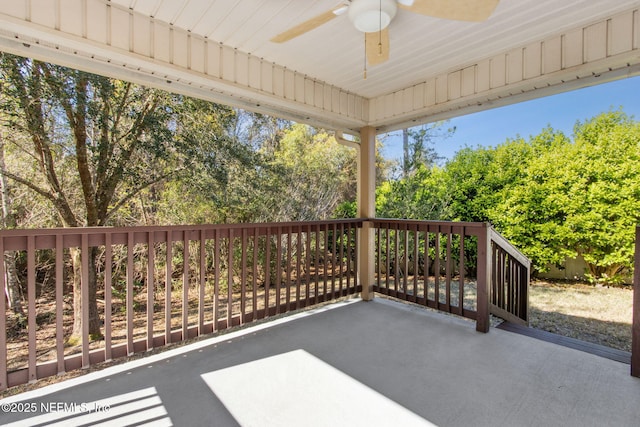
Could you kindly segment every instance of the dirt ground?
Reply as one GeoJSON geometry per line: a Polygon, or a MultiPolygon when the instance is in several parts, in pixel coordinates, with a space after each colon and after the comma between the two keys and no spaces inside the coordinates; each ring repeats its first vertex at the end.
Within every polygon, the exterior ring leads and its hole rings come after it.
{"type": "Polygon", "coordinates": [[[550,332],[626,351],[631,351],[631,330],[633,303],[633,294],[631,286],[621,287],[600,287],[584,283],[566,282],[532,281],[530,288],[530,326],[550,332]]]}

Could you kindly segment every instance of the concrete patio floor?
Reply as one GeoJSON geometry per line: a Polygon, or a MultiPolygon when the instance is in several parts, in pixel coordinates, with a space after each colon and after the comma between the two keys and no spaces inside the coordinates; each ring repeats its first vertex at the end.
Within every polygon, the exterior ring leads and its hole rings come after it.
{"type": "Polygon", "coordinates": [[[91,425],[262,426],[298,425],[303,426],[398,426],[417,425],[466,426],[637,426],[640,422],[640,379],[629,376],[629,365],[535,339],[492,328],[489,334],[476,333],[474,322],[379,298],[371,302],[349,300],[206,340],[2,400],[0,415],[1,425],[91,425]]]}

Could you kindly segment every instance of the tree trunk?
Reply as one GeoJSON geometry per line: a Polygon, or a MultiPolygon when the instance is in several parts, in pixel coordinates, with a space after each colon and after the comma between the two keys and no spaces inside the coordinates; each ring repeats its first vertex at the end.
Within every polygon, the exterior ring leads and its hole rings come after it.
{"type": "MultiPolygon", "coordinates": [[[[88,286],[88,294],[89,328],[88,332],[91,339],[98,339],[102,337],[100,325],[100,319],[97,307],[97,277],[96,264],[98,253],[97,248],[90,246],[88,256],[88,282],[84,285],[88,286]]],[[[82,335],[82,305],[83,301],[82,294],[82,251],[78,248],[72,248],[71,253],[73,269],[73,305],[74,319],[72,337],[72,341],[80,342],[82,335]]]]}
{"type": "MultiPolygon", "coordinates": [[[[24,315],[21,298],[20,285],[17,274],[16,267],[16,263],[17,255],[16,251],[7,251],[4,255],[6,278],[6,293],[8,297],[9,304],[14,314],[24,315]]],[[[4,148],[4,138],[0,134],[0,196],[2,207],[2,224],[3,228],[15,228],[17,222],[14,214],[11,209],[11,198],[7,184],[5,173],[4,148]]]]}
{"type": "Polygon", "coordinates": [[[19,315],[24,315],[24,314],[20,284],[18,278],[16,268],[16,257],[17,259],[16,251],[7,251],[4,258],[6,277],[6,288],[9,304],[14,314],[19,315]]]}
{"type": "Polygon", "coordinates": [[[407,177],[411,167],[410,163],[409,144],[409,140],[408,129],[402,129],[403,143],[403,178],[407,177]]]}

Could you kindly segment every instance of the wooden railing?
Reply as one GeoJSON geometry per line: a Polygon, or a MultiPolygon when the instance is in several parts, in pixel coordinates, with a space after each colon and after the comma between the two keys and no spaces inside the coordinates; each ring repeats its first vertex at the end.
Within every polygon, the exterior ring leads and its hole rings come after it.
{"type": "MultiPolygon", "coordinates": [[[[7,300],[0,297],[0,390],[16,385],[195,337],[360,292],[362,287],[358,280],[358,229],[369,220],[375,231],[375,281],[373,291],[476,320],[477,331],[489,331],[489,312],[527,322],[528,260],[485,223],[358,219],[311,222],[156,227],[52,229],[44,230],[6,230],[0,232],[0,255],[14,250],[21,282],[26,284],[26,316],[7,315],[7,300]],[[76,307],[81,319],[81,330],[74,335],[74,285],[77,301],[98,301],[76,307]],[[96,319],[100,321],[97,334],[88,327],[96,319]]],[[[0,262],[0,284],[6,285],[4,262],[0,262]]]]}
{"type": "Polygon", "coordinates": [[[495,315],[511,322],[528,326],[529,318],[528,310],[530,267],[530,260],[497,232],[489,226],[488,231],[491,247],[491,279],[490,312],[495,315]]]}
{"type": "Polygon", "coordinates": [[[528,323],[528,310],[529,260],[486,223],[373,219],[373,223],[376,230],[375,277],[374,291],[397,298],[476,320],[477,330],[485,332],[489,330],[489,313],[494,314],[508,320],[523,324],[528,323]]]}
{"type": "Polygon", "coordinates": [[[472,319],[477,319],[477,258],[478,238],[484,231],[484,223],[459,223],[428,221],[374,219],[373,222],[376,236],[375,271],[376,280],[374,290],[380,293],[472,319]]]}
{"type": "MultiPolygon", "coordinates": [[[[359,292],[361,288],[357,283],[357,228],[362,226],[362,220],[328,221],[293,223],[154,227],[57,229],[41,230],[7,230],[0,232],[0,252],[17,251],[21,278],[26,282],[26,318],[5,315],[7,300],[0,296],[0,390],[49,376],[150,349],[359,292]],[[73,322],[73,252],[77,253],[75,273],[81,276],[82,301],[89,301],[90,277],[94,277],[102,337],[89,336],[90,309],[88,304],[81,304],[82,329],[77,346],[71,338],[73,322]],[[37,260],[45,260],[50,264],[44,265],[37,260]]],[[[4,263],[0,262],[0,281],[5,289],[4,263]]]]}

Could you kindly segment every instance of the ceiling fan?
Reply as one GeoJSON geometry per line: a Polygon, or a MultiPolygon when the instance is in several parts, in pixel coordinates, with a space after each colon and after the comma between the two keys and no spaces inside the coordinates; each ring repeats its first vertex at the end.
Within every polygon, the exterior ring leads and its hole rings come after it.
{"type": "Polygon", "coordinates": [[[283,43],[312,30],[343,14],[347,13],[349,19],[357,30],[365,33],[365,43],[366,61],[370,66],[386,62],[389,57],[389,38],[388,27],[395,16],[399,8],[412,12],[424,15],[443,19],[479,22],[486,20],[493,12],[500,0],[346,0],[336,7],[299,24],[273,37],[271,41],[277,43],[283,43]]]}

